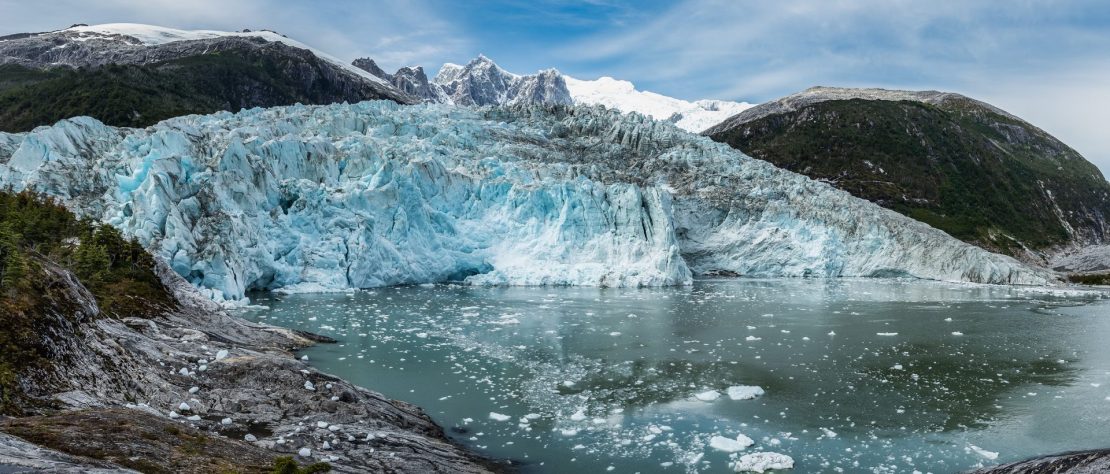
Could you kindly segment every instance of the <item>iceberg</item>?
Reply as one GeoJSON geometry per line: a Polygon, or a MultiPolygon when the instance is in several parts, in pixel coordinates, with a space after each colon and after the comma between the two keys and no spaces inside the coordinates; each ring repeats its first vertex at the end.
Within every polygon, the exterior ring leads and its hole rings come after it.
{"type": "Polygon", "coordinates": [[[963,243],[938,230],[673,126],[636,114],[623,115],[603,107],[523,105],[463,108],[437,104],[403,106],[383,100],[352,104],[279,107],[173,118],[146,129],[114,128],[87,117],[69,119],[25,133],[0,134],[0,186],[51,194],[81,215],[115,225],[167,261],[174,270],[216,301],[241,302],[250,289],[320,291],[453,281],[482,285],[558,285],[647,286],[689,284],[696,273],[758,276],[898,276],[981,283],[1044,284],[1054,281],[1053,274],[963,243]]]}

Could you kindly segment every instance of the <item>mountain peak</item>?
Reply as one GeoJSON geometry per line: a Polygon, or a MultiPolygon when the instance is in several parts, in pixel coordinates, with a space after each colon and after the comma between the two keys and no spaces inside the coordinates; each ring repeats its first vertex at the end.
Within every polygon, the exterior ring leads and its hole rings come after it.
{"type": "Polygon", "coordinates": [[[379,67],[373,59],[369,58],[356,58],[351,64],[356,67],[388,81],[392,81],[392,76],[379,67]]]}

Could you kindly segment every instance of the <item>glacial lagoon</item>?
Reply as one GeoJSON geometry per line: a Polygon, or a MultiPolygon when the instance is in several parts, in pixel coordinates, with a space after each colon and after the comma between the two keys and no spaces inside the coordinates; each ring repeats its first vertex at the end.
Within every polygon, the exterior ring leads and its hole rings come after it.
{"type": "Polygon", "coordinates": [[[482,287],[447,285],[397,287],[324,294],[253,294],[254,308],[243,311],[246,318],[337,338],[338,343],[317,345],[301,352],[315,367],[386,395],[419,405],[458,442],[489,457],[512,459],[525,472],[728,472],[740,456],[762,451],[792,456],[796,472],[952,472],[1054,452],[1110,446],[1110,304],[1107,293],[1093,290],[990,286],[907,280],[857,279],[730,279],[696,281],[693,286],[672,288],[482,287]]]}

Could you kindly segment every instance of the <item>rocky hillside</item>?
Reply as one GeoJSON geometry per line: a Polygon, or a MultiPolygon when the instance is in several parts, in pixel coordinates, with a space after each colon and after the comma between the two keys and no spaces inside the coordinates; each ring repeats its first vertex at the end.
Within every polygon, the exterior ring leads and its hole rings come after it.
{"type": "Polygon", "coordinates": [[[168,269],[109,227],[78,220],[61,206],[33,195],[0,193],[0,322],[6,329],[0,333],[0,415],[10,415],[0,422],[0,472],[55,470],[51,472],[207,472],[318,472],[327,467],[338,472],[487,472],[489,466],[447,441],[442,430],[414,406],[395,401],[314,370],[292,356],[291,351],[322,339],[311,335],[247,322],[222,312],[168,269]],[[312,471],[289,470],[298,463],[315,466],[312,471]]]}
{"type": "Polygon", "coordinates": [[[943,230],[967,242],[1040,264],[1051,264],[1064,250],[1110,241],[1110,185],[1096,167],[1066,145],[1040,129],[993,106],[957,94],[934,92],[907,92],[872,89],[813,88],[800,93],[749,109],[706,131],[706,135],[780,167],[815,178],[943,230]]]}
{"type": "Polygon", "coordinates": [[[316,104],[386,99],[409,104],[415,99],[371,75],[272,32],[193,32],[140,25],[102,25],[95,27],[78,27],[52,32],[10,36],[0,40],[0,130],[19,131],[84,114],[119,126],[146,126],[173,116],[299,103],[316,104]]]}

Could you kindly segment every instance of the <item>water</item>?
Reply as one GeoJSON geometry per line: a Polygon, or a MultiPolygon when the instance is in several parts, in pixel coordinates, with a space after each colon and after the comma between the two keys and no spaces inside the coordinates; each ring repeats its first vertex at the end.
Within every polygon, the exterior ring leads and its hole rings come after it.
{"type": "Polygon", "coordinates": [[[340,342],[304,350],[314,366],[390,396],[422,406],[454,439],[489,456],[517,460],[525,472],[723,472],[738,455],[769,450],[794,457],[796,472],[952,472],[1046,453],[1110,446],[1110,306],[1101,292],[1057,291],[890,280],[741,280],[698,281],[693,287],[656,289],[406,287],[340,294],[254,295],[255,302],[268,308],[248,311],[247,318],[332,336],[340,342]],[[756,442],[740,453],[731,454],[708,447],[711,436],[736,437],[742,433],[756,442]],[[762,386],[766,395],[752,400],[730,400],[724,390],[737,385],[762,386]],[[710,403],[693,396],[713,389],[723,395],[710,403]]]}

